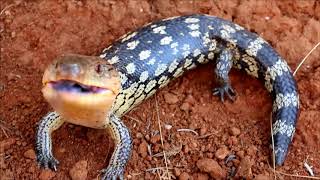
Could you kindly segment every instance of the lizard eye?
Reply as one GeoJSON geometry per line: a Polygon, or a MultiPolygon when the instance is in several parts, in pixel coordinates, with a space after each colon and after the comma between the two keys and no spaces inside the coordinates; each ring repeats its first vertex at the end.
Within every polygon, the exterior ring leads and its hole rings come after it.
{"type": "Polygon", "coordinates": [[[102,72],[102,68],[103,68],[101,64],[97,64],[95,67],[95,71],[99,74],[103,73],[102,72]]]}

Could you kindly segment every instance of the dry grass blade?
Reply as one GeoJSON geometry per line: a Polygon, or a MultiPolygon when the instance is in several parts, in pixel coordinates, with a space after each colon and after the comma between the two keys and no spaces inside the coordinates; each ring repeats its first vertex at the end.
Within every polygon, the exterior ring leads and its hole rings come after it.
{"type": "Polygon", "coordinates": [[[2,9],[0,13],[0,16],[7,10],[12,7],[16,5],[17,4],[11,4],[7,6],[2,9]]]}
{"type": "Polygon", "coordinates": [[[12,131],[10,129],[6,127],[5,123],[0,119],[0,127],[2,131],[6,137],[7,138],[9,138],[9,136],[6,131],[10,131],[8,132],[12,131]]]}
{"type": "MultiPolygon", "coordinates": [[[[147,172],[156,173],[158,176],[160,180],[165,180],[176,179],[176,178],[171,171],[167,171],[167,168],[166,167],[155,167],[157,168],[152,168],[145,170],[147,172]]],[[[168,168],[168,169],[172,170],[174,168],[168,168]]]]}
{"type": "Polygon", "coordinates": [[[304,166],[308,172],[310,176],[314,176],[314,174],[311,166],[307,164],[309,163],[305,162],[304,161],[304,166]]]}
{"type": "Polygon", "coordinates": [[[275,150],[274,141],[272,123],[272,112],[270,116],[271,133],[272,147],[272,159],[273,163],[272,161],[273,168],[274,178],[275,180],[277,179],[276,175],[275,171],[276,173],[275,166],[275,150]]]}
{"type": "Polygon", "coordinates": [[[218,134],[218,132],[215,132],[207,134],[200,136],[198,136],[197,139],[203,139],[209,137],[213,135],[218,134]]]}
{"type": "Polygon", "coordinates": [[[191,129],[177,129],[177,132],[191,132],[195,134],[197,137],[199,135],[195,130],[191,129]]]}
{"type": "Polygon", "coordinates": [[[165,153],[167,157],[175,156],[177,154],[181,152],[182,148],[182,144],[178,145],[180,146],[174,146],[170,151],[166,151],[158,153],[153,155],[153,157],[160,157],[164,156],[164,152],[167,152],[165,153]]]}
{"type": "Polygon", "coordinates": [[[138,123],[139,124],[141,124],[141,121],[140,120],[127,115],[124,115],[124,117],[128,118],[138,123]]]}
{"type": "MultiPolygon", "coordinates": [[[[162,133],[160,118],[158,104],[157,97],[155,94],[155,99],[156,109],[158,124],[160,134],[160,138],[162,147],[164,150],[164,145],[162,133]]],[[[163,150],[163,156],[165,161],[166,173],[168,179],[170,180],[171,178],[170,174],[169,173],[167,159],[165,151],[163,150]]]]}
{"type": "Polygon", "coordinates": [[[320,180],[320,177],[308,176],[298,175],[288,174],[280,171],[276,171],[274,172],[285,176],[300,178],[307,179],[313,179],[320,180]]]}
{"type": "Polygon", "coordinates": [[[302,65],[313,51],[320,45],[320,42],[318,42],[311,50],[303,59],[300,63],[296,69],[293,74],[294,77],[295,75],[302,65]]]}

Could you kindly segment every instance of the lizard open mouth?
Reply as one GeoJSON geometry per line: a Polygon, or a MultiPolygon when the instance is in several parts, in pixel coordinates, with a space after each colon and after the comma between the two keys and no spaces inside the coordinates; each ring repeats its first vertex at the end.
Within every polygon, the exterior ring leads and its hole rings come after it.
{"type": "Polygon", "coordinates": [[[49,83],[55,91],[62,92],[79,93],[108,93],[113,92],[109,89],[95,86],[86,85],[75,81],[69,80],[59,80],[57,81],[50,81],[49,83]]]}

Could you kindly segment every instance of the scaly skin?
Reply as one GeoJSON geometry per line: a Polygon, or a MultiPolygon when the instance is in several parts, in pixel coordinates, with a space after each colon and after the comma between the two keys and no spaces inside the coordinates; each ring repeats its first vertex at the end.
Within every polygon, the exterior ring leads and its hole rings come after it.
{"type": "MultiPolygon", "coordinates": [[[[100,57],[106,60],[115,69],[109,70],[117,72],[120,83],[119,89],[113,91],[115,96],[109,96],[110,102],[113,97],[112,106],[108,106],[105,118],[99,118],[94,126],[91,122],[86,122],[82,116],[77,118],[81,121],[67,119],[74,119],[70,113],[60,109],[64,113],[70,116],[64,121],[100,128],[109,128],[117,144],[109,165],[103,172],[102,179],[109,179],[123,178],[124,169],[130,155],[131,147],[131,138],[128,130],[120,119],[124,114],[139,104],[173,79],[181,76],[184,72],[211,61],[216,64],[215,73],[219,86],[213,89],[213,95],[219,95],[223,102],[225,93],[229,98],[234,99],[235,94],[228,77],[229,70],[233,67],[243,70],[252,76],[261,80],[273,98],[273,122],[272,126],[275,145],[275,165],[283,165],[288,149],[295,131],[296,122],[298,117],[299,103],[299,98],[295,81],[288,65],[270,45],[260,37],[229,21],[216,17],[204,15],[190,15],[170,18],[146,25],[134,32],[126,34],[103,51],[100,57]]],[[[51,157],[51,144],[48,132],[52,127],[39,126],[37,145],[41,151],[37,151],[39,157],[51,157]]],[[[72,74],[77,77],[76,60],[72,66],[62,60],[60,63],[69,71],[61,74],[72,74]]],[[[50,158],[37,158],[41,166],[52,168],[50,158]]],[[[86,84],[81,78],[76,78],[68,75],[68,80],[86,84]]],[[[94,80],[97,84],[102,76],[95,76],[94,80]]],[[[48,124],[49,120],[44,118],[40,124],[48,124]]],[[[87,65],[82,71],[91,72],[87,65]]],[[[91,73],[86,73],[89,80],[91,73]]]]}

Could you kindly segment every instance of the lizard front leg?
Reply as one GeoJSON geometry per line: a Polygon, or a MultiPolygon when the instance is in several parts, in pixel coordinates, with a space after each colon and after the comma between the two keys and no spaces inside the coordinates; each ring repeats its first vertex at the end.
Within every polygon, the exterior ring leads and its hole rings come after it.
{"type": "Polygon", "coordinates": [[[63,123],[64,122],[58,113],[54,112],[51,112],[42,118],[40,122],[37,130],[36,139],[36,148],[35,146],[38,164],[43,168],[49,168],[55,171],[57,170],[57,167],[59,163],[54,157],[52,154],[52,148],[51,133],[55,130],[59,128],[63,123]]]}
{"type": "Polygon", "coordinates": [[[109,114],[109,121],[107,127],[109,128],[114,140],[115,140],[115,149],[112,155],[111,159],[107,168],[102,170],[103,174],[101,179],[106,180],[111,180],[109,179],[116,180],[117,178],[121,179],[124,179],[123,175],[124,173],[125,167],[130,157],[132,148],[132,138],[131,138],[129,130],[121,120],[120,118],[113,114],[109,114]]]}
{"type": "Polygon", "coordinates": [[[232,54],[231,50],[227,49],[224,49],[220,54],[217,60],[217,62],[215,70],[216,79],[218,80],[219,86],[219,87],[213,89],[213,94],[216,95],[220,96],[221,101],[224,102],[224,96],[226,93],[228,97],[233,101],[234,101],[235,92],[231,86],[228,75],[232,67],[232,54]]]}

